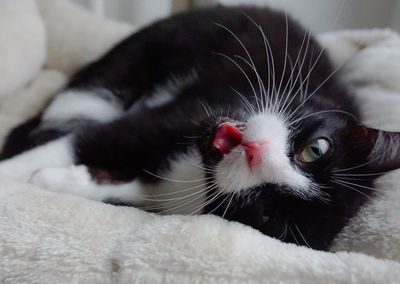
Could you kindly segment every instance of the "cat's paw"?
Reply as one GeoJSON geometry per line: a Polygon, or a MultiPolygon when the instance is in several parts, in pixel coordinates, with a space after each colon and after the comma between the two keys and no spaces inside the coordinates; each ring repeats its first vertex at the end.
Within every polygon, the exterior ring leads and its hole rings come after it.
{"type": "Polygon", "coordinates": [[[36,170],[32,170],[31,168],[27,167],[22,163],[16,162],[15,161],[11,159],[12,160],[7,160],[0,163],[0,175],[20,182],[27,182],[31,179],[30,178],[32,175],[36,170]]]}
{"type": "Polygon", "coordinates": [[[88,171],[87,167],[81,165],[79,166],[72,166],[60,168],[47,168],[38,170],[34,172],[29,181],[31,183],[40,187],[51,191],[68,193],[73,194],[79,195],[84,189],[90,186],[91,177],[88,171]]]}

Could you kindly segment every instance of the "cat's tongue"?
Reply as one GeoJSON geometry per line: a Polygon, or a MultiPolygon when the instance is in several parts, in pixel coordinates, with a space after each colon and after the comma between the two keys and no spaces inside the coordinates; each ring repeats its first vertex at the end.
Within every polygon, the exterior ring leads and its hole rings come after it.
{"type": "Polygon", "coordinates": [[[231,125],[227,124],[223,124],[217,129],[216,134],[213,141],[213,146],[218,149],[221,153],[223,155],[228,154],[233,149],[240,144],[241,144],[243,135],[241,131],[235,127],[231,125]]]}

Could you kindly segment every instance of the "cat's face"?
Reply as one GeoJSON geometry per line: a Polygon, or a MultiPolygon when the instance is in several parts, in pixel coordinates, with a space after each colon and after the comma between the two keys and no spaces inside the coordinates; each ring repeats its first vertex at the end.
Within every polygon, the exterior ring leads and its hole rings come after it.
{"type": "Polygon", "coordinates": [[[383,171],[391,170],[398,167],[398,134],[378,131],[361,126],[349,113],[316,107],[316,102],[310,101],[299,114],[289,119],[290,109],[285,113],[270,111],[249,113],[238,119],[223,117],[215,118],[211,124],[207,138],[202,145],[202,153],[207,172],[215,189],[209,195],[207,211],[251,226],[270,236],[319,249],[326,249],[333,238],[355,213],[362,203],[372,197],[374,192],[372,181],[383,171]]]}

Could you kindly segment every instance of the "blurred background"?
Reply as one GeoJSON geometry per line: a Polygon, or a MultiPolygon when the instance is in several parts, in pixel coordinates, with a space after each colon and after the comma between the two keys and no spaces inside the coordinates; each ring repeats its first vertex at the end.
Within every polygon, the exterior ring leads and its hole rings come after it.
{"type": "Polygon", "coordinates": [[[174,13],[199,7],[214,5],[218,3],[225,5],[245,4],[260,5],[269,5],[277,8],[286,10],[301,22],[311,28],[312,31],[319,32],[342,29],[368,28],[379,27],[379,28],[388,27],[400,31],[400,0],[111,0],[69,0],[83,6],[101,16],[133,23],[137,25],[145,25],[157,19],[165,17],[174,13]]]}

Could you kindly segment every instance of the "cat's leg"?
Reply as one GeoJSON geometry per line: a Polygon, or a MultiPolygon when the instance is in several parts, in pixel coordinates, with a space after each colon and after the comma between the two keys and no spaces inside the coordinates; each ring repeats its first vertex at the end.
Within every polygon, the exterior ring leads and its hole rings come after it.
{"type": "Polygon", "coordinates": [[[47,168],[39,170],[33,174],[30,182],[40,187],[51,191],[75,195],[80,196],[97,201],[127,204],[136,206],[143,205],[143,197],[145,194],[143,184],[138,181],[134,181],[121,183],[99,183],[92,175],[86,166],[81,165],[77,166],[73,166],[54,168],[47,168]]]}

